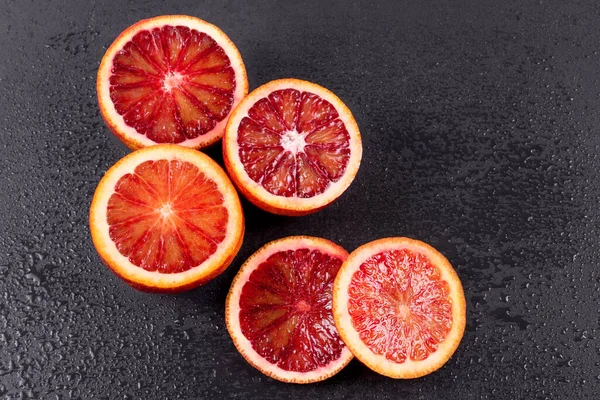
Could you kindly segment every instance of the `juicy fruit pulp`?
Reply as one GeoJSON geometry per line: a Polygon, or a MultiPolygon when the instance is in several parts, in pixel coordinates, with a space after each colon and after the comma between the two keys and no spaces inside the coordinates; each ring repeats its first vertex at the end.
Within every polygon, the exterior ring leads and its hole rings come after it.
{"type": "Polygon", "coordinates": [[[124,119],[125,123],[157,143],[178,143],[195,138],[210,131],[230,113],[233,103],[233,93],[236,85],[235,76],[230,60],[223,49],[207,34],[182,26],[166,26],[138,32],[114,57],[110,79],[110,96],[116,110],[124,119]]]}
{"type": "Polygon", "coordinates": [[[239,299],[240,312],[239,320],[242,333],[249,341],[256,352],[271,363],[286,371],[309,372],[326,366],[341,356],[344,345],[335,327],[331,310],[332,306],[332,283],[342,263],[341,259],[317,250],[298,249],[277,252],[270,256],[253,271],[244,286],[239,299]]]}
{"type": "Polygon", "coordinates": [[[149,271],[157,271],[161,273],[176,273],[186,271],[200,264],[216,251],[219,244],[226,236],[228,213],[224,205],[224,199],[215,182],[206,177],[196,166],[188,162],[177,160],[144,161],[135,168],[134,172],[122,176],[118,181],[108,203],[107,216],[110,237],[115,243],[119,252],[135,265],[149,271]]]}
{"type": "Polygon", "coordinates": [[[321,194],[328,188],[330,184],[339,180],[345,172],[350,157],[349,134],[333,105],[315,94],[292,89],[285,89],[272,92],[268,97],[260,99],[248,110],[248,115],[241,120],[238,130],[239,155],[244,168],[252,180],[258,183],[271,193],[278,196],[308,198],[321,194]]]}
{"type": "Polygon", "coordinates": [[[424,360],[435,351],[449,333],[453,324],[452,311],[452,302],[448,285],[441,277],[437,268],[423,255],[407,249],[380,252],[367,259],[353,275],[348,288],[348,309],[354,329],[358,332],[360,338],[373,353],[385,356],[388,360],[398,363],[402,363],[408,360],[419,361],[424,360]]]}

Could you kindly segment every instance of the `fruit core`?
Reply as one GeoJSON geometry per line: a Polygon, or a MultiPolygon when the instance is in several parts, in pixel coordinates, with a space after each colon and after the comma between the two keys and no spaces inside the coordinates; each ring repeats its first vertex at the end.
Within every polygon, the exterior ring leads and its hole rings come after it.
{"type": "Polygon", "coordinates": [[[300,312],[307,312],[311,310],[311,306],[304,300],[299,300],[296,304],[296,310],[298,310],[300,312]]]}
{"type": "Polygon", "coordinates": [[[160,208],[159,210],[163,218],[169,218],[173,212],[172,206],[170,202],[168,202],[164,204],[160,208]]]}
{"type": "Polygon", "coordinates": [[[408,249],[387,250],[374,255],[365,260],[353,275],[348,290],[348,310],[353,326],[366,346],[376,354],[385,356],[389,360],[400,363],[410,360],[419,361],[423,360],[436,351],[451,330],[452,324],[452,303],[449,286],[442,278],[438,269],[425,255],[408,249]]]}
{"type": "Polygon", "coordinates": [[[287,371],[309,372],[325,366],[340,357],[344,345],[335,327],[332,311],[332,289],[333,281],[342,263],[341,259],[318,250],[296,249],[276,252],[263,261],[250,275],[242,290],[239,300],[240,311],[239,317],[242,334],[248,339],[256,352],[271,363],[287,371]]]}
{"type": "Polygon", "coordinates": [[[339,180],[346,170],[350,156],[350,137],[345,125],[334,106],[326,100],[315,94],[294,89],[281,89],[271,93],[266,97],[260,99],[248,109],[248,114],[240,121],[237,140],[239,147],[238,153],[245,170],[251,179],[258,183],[270,193],[278,196],[308,198],[316,196],[326,191],[328,187],[339,180]]]}
{"type": "Polygon", "coordinates": [[[109,235],[122,255],[128,258],[131,263],[146,270],[164,273],[173,273],[184,272],[201,264],[212,254],[216,252],[218,246],[226,236],[228,213],[224,205],[224,198],[216,183],[210,179],[194,165],[186,161],[174,160],[143,161],[134,171],[123,176],[118,180],[109,201],[107,211],[107,222],[109,226],[109,235]]]}
{"type": "Polygon", "coordinates": [[[283,133],[281,139],[280,144],[284,151],[289,151],[291,154],[296,155],[301,152],[304,152],[304,148],[306,144],[305,140],[303,135],[294,130],[290,130],[283,133]]]}
{"type": "Polygon", "coordinates": [[[236,85],[235,74],[229,58],[221,46],[211,37],[205,33],[183,26],[172,26],[167,25],[149,30],[143,30],[134,35],[113,58],[110,79],[110,97],[118,114],[122,116],[126,124],[155,142],[160,143],[178,143],[195,138],[210,131],[229,114],[232,108],[236,85]]]}
{"type": "Polygon", "coordinates": [[[401,319],[406,320],[410,320],[411,311],[409,306],[405,304],[400,304],[398,308],[398,315],[401,319]]]}
{"type": "Polygon", "coordinates": [[[163,89],[165,92],[169,92],[174,88],[179,86],[184,80],[182,75],[176,72],[170,72],[165,75],[163,82],[163,89]]]}

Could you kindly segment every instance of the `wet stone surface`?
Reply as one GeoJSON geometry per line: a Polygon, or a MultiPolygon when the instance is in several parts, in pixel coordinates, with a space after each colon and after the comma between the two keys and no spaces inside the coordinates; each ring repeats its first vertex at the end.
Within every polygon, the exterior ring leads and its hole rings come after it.
{"type": "MultiPolygon", "coordinates": [[[[0,397],[8,399],[113,399],[270,398],[412,398],[433,399],[596,398],[600,388],[600,346],[599,197],[600,55],[598,50],[600,5],[597,1],[460,1],[401,2],[339,1],[334,4],[295,2],[102,1],[79,2],[18,0],[0,3],[0,230],[0,397]],[[192,14],[219,25],[238,46],[248,69],[251,89],[274,78],[293,77],[314,81],[334,91],[353,111],[364,136],[364,161],[353,185],[332,207],[303,219],[271,216],[245,203],[247,238],[238,257],[227,271],[206,286],[179,296],[146,295],[129,288],[100,263],[89,237],[87,214],[95,186],[105,170],[129,151],[111,135],[100,117],[95,96],[95,75],[102,55],[118,33],[141,18],[168,13],[192,14]],[[333,379],[310,386],[283,385],[261,375],[239,356],[224,327],[224,302],[231,281],[244,259],[267,241],[292,234],[307,234],[331,238],[349,250],[378,237],[405,235],[430,242],[451,260],[464,284],[468,308],[467,328],[461,347],[445,367],[428,377],[411,381],[395,381],[379,376],[355,361],[333,379]]],[[[219,147],[208,152],[221,163],[219,147]]]]}

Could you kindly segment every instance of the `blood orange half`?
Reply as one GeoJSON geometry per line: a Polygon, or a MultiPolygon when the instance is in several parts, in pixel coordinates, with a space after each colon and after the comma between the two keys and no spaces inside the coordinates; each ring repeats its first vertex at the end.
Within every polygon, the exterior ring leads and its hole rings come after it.
{"type": "Polygon", "coordinates": [[[323,380],[337,373],[352,359],[352,355],[341,339],[336,330],[331,309],[333,280],[348,253],[341,247],[327,240],[313,237],[298,236],[285,238],[267,244],[248,259],[235,277],[226,302],[226,322],[228,330],[238,350],[249,363],[265,374],[280,381],[298,383],[309,383],[323,380]]]}
{"type": "Polygon", "coordinates": [[[230,112],[249,91],[245,68],[240,54],[229,38],[217,27],[197,18],[180,15],[167,15],[140,21],[122,32],[105,53],[98,71],[97,82],[97,92],[101,113],[107,125],[116,136],[132,149],[163,143],[174,143],[189,147],[200,148],[208,146],[221,138],[230,112]]]}
{"type": "Polygon", "coordinates": [[[93,242],[103,261],[120,277],[132,286],[141,290],[159,292],[180,292],[203,284],[223,271],[231,262],[239,250],[243,239],[244,223],[241,206],[235,189],[222,169],[212,160],[201,152],[175,145],[158,145],[139,150],[126,156],[109,169],[98,185],[90,208],[90,226],[93,242]]]}
{"type": "Polygon", "coordinates": [[[466,309],[464,295],[460,280],[446,258],[432,247],[422,242],[406,238],[385,238],[363,245],[353,252],[344,263],[335,280],[333,292],[333,312],[337,328],[344,341],[358,359],[372,369],[386,376],[403,379],[421,377],[438,369],[448,361],[460,343],[465,327],[466,309]]]}
{"type": "Polygon", "coordinates": [[[348,188],[358,171],[362,154],[361,136],[357,125],[350,111],[340,99],[328,90],[316,84],[295,79],[282,79],[265,84],[248,95],[233,111],[226,128],[223,150],[226,168],[241,193],[257,206],[272,213],[287,215],[303,215],[318,211],[335,200],[348,188]]]}

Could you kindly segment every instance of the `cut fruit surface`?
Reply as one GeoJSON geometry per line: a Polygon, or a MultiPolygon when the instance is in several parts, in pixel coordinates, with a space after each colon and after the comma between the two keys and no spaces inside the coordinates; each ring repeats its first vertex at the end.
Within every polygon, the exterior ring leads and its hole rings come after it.
{"type": "Polygon", "coordinates": [[[344,263],[336,278],[333,291],[333,312],[337,328],[344,341],[358,359],[375,371],[394,378],[416,378],[433,372],[446,363],[458,346],[463,335],[466,317],[466,305],[462,286],[458,277],[447,259],[435,249],[422,242],[406,238],[385,238],[363,245],[353,252],[344,263]]]}
{"type": "Polygon", "coordinates": [[[201,285],[222,272],[231,262],[239,250],[243,238],[244,222],[240,202],[233,186],[222,169],[206,155],[194,150],[175,145],[158,145],[139,150],[123,158],[107,171],[96,189],[90,211],[90,227],[94,244],[103,261],[120,277],[138,289],[159,292],[178,292],[201,285]]]}
{"type": "Polygon", "coordinates": [[[197,18],[179,15],[168,15],[140,21],[127,29],[114,41],[105,54],[98,71],[97,84],[98,99],[102,116],[110,129],[127,145],[133,149],[163,143],[176,143],[187,147],[200,148],[210,145],[221,138],[230,112],[248,92],[248,84],[244,64],[236,47],[219,28],[197,18]]]}
{"type": "Polygon", "coordinates": [[[233,111],[226,128],[223,149],[226,168],[235,184],[246,197],[257,206],[273,213],[288,215],[305,215],[319,210],[337,199],[353,181],[361,162],[362,146],[359,130],[350,111],[339,98],[325,88],[312,83],[295,79],[282,79],[265,84],[248,95],[233,111]]]}
{"type": "Polygon", "coordinates": [[[332,285],[338,270],[348,254],[343,248],[325,239],[302,236],[283,238],[270,243],[260,249],[246,261],[234,279],[226,301],[226,322],[228,330],[238,350],[247,361],[266,375],[284,382],[307,383],[323,380],[337,373],[352,359],[352,355],[341,339],[335,327],[332,312],[332,285]]]}

